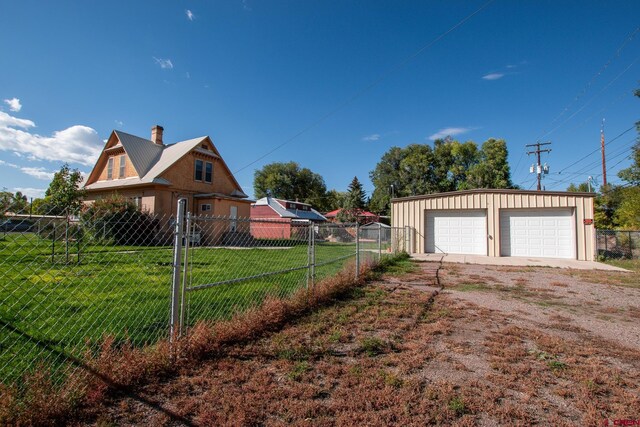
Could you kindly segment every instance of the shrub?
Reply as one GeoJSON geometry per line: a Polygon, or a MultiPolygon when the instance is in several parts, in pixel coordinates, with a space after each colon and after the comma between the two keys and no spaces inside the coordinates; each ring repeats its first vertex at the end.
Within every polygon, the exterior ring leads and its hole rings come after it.
{"type": "Polygon", "coordinates": [[[126,245],[124,244],[147,245],[154,244],[160,221],[147,212],[140,211],[133,202],[121,196],[115,195],[103,199],[97,200],[91,205],[84,207],[81,213],[81,219],[95,239],[109,241],[115,244],[126,245]]]}

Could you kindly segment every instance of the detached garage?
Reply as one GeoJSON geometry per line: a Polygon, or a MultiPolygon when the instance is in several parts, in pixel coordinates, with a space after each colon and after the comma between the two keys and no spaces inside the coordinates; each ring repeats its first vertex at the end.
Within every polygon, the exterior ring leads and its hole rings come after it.
{"type": "Polygon", "coordinates": [[[501,256],[561,258],[584,260],[593,260],[595,248],[593,219],[594,209],[594,194],[541,191],[479,189],[392,199],[392,226],[397,227],[409,227],[413,230],[412,251],[416,253],[441,253],[501,256]]]}

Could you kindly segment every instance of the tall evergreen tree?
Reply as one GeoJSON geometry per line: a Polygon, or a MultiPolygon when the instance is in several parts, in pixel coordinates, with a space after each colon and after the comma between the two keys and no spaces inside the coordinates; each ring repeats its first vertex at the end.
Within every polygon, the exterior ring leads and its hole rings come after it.
{"type": "Polygon", "coordinates": [[[348,190],[342,207],[338,215],[338,220],[342,222],[359,222],[361,219],[361,214],[366,208],[366,195],[360,182],[357,177],[354,177],[348,188],[348,190]]]}

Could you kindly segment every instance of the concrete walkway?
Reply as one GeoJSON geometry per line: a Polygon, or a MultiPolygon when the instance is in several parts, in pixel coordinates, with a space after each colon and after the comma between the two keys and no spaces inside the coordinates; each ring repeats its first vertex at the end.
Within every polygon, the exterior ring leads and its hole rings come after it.
{"type": "Polygon", "coordinates": [[[507,266],[533,266],[563,268],[587,270],[603,270],[627,272],[629,270],[594,261],[582,261],[567,259],[544,258],[522,257],[494,257],[474,255],[452,254],[443,254],[429,253],[427,254],[411,254],[412,258],[419,261],[429,261],[438,262],[443,258],[443,262],[507,266]]]}

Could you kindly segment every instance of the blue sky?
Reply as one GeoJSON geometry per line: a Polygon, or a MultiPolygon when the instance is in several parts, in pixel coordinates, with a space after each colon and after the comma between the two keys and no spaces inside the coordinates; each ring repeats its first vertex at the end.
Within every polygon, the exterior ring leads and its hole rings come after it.
{"type": "MultiPolygon", "coordinates": [[[[205,0],[83,2],[22,0],[0,2],[0,188],[41,197],[52,175],[65,162],[88,173],[113,128],[148,138],[153,124],[165,127],[165,144],[209,134],[246,192],[252,194],[253,172],[267,163],[292,160],[322,175],[329,189],[345,190],[353,177],[358,175],[369,195],[373,189],[368,175],[389,147],[431,142],[438,134],[481,143],[492,136],[508,141],[513,181],[529,189],[535,181],[524,146],[540,140],[552,142],[552,153],[543,157],[552,170],[545,180],[546,189],[565,189],[569,182],[584,182],[590,174],[600,183],[599,151],[573,166],[576,161],[599,148],[601,120],[606,117],[605,136],[610,141],[640,120],[640,100],[631,93],[640,86],[640,2],[634,0],[606,1],[528,1],[494,0],[459,27],[438,38],[484,5],[487,1],[335,1],[205,0]]],[[[627,155],[637,135],[634,128],[608,145],[608,181],[617,183],[616,171],[628,165],[627,155]]]]}

